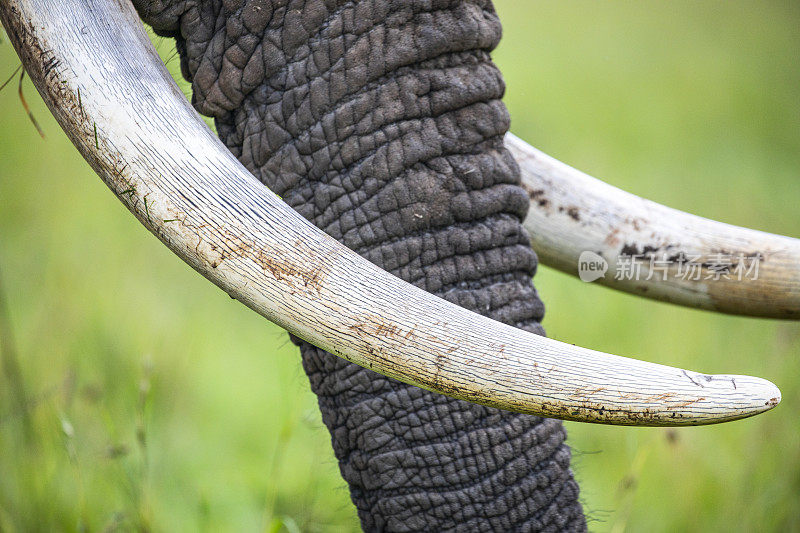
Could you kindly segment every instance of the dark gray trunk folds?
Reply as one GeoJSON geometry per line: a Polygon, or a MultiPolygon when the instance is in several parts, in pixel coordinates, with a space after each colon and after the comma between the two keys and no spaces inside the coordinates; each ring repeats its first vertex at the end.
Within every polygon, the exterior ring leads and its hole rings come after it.
{"type": "MultiPolygon", "coordinates": [[[[141,16],[161,34],[177,37],[184,75],[192,82],[196,109],[215,118],[220,137],[249,170],[309,220],[369,260],[401,278],[454,303],[506,323],[540,334],[543,308],[531,281],[538,262],[521,225],[529,200],[519,184],[518,167],[502,143],[510,121],[501,99],[505,83],[489,56],[502,32],[490,1],[402,0],[327,1],[213,0],[165,1],[135,0],[141,16]]],[[[586,529],[560,421],[506,412],[445,397],[383,377],[304,343],[300,343],[303,362],[365,531],[522,531],[586,529]]]]}

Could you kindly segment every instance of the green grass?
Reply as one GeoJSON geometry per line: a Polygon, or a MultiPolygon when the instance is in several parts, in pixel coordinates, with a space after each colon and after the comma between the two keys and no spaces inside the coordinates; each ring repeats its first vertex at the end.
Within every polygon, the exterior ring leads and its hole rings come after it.
{"type": "MultiPolygon", "coordinates": [[[[42,141],[17,99],[15,80],[0,95],[0,305],[0,340],[4,358],[15,352],[19,376],[5,363],[0,381],[0,531],[66,530],[353,531],[358,525],[295,349],[283,333],[206,282],[142,229],[78,156],[26,80],[26,97],[47,138],[42,141]]],[[[536,146],[615,185],[666,204],[732,223],[800,237],[800,69],[800,10],[793,2],[534,3],[505,0],[497,3],[506,36],[495,57],[506,76],[513,131],[536,146]]],[[[708,372],[747,373],[771,379],[783,388],[783,405],[767,415],[721,426],[675,430],[614,428],[568,423],[576,473],[592,531],[800,531],[800,324],[719,316],[636,299],[542,268],[536,283],[549,308],[545,324],[551,336],[590,347],[708,372]]],[[[0,83],[19,65],[6,36],[0,43],[0,83]]],[[[174,53],[171,42],[156,40],[165,59],[174,53]]]]}

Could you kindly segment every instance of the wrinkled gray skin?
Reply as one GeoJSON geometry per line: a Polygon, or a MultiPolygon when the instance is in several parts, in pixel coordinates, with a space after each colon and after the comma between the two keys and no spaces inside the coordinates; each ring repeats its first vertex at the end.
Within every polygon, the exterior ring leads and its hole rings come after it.
{"type": "MultiPolygon", "coordinates": [[[[133,0],[140,14],[161,35],[176,37],[184,76],[192,82],[194,107],[214,118],[222,140],[252,173],[314,224],[387,271],[451,302],[540,335],[543,306],[531,282],[538,262],[521,225],[529,200],[519,185],[519,169],[502,142],[510,120],[502,102],[505,83],[489,56],[501,37],[501,26],[490,1],[434,0],[294,0],[133,0]]],[[[371,372],[299,341],[304,365],[365,531],[553,531],[586,529],[561,422],[496,410],[433,394],[371,372]]]]}

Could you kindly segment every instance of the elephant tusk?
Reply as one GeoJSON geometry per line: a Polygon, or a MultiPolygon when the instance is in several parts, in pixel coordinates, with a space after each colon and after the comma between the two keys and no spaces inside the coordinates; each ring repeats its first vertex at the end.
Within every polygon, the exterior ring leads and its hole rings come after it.
{"type": "Polygon", "coordinates": [[[208,129],[169,77],[128,0],[4,0],[0,5],[0,17],[27,70],[60,125],[100,177],[138,219],[182,259],[224,291],[297,336],[343,358],[405,382],[465,400],[543,416],[598,423],[659,426],[708,424],[743,418],[771,409],[780,401],[780,391],[769,381],[747,376],[711,376],[589,350],[543,338],[491,320],[448,303],[384,272],[311,225],[250,174],[208,129]]]}
{"type": "Polygon", "coordinates": [[[646,297],[692,307],[733,314],[786,319],[800,319],[800,240],[730,225],[682,212],[625,192],[570,167],[541,152],[510,133],[506,136],[506,144],[520,165],[523,185],[531,199],[531,207],[524,224],[531,236],[532,245],[543,263],[564,272],[617,289],[646,297]],[[593,260],[600,265],[602,272],[592,265],[593,260]]]}

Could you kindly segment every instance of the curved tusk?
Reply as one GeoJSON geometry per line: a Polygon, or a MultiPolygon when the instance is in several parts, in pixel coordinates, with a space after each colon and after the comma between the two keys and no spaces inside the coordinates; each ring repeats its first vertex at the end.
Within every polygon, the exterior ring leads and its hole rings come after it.
{"type": "Polygon", "coordinates": [[[544,264],[583,279],[642,296],[692,307],[733,314],[786,319],[800,319],[800,240],[734,226],[685,213],[636,196],[609,185],[568,166],[541,152],[510,133],[506,136],[506,143],[521,167],[523,185],[531,199],[531,207],[524,224],[530,234],[533,247],[544,264]],[[593,261],[608,269],[604,272],[598,271],[593,261]]]}
{"type": "Polygon", "coordinates": [[[710,376],[579,348],[524,332],[457,307],[389,275],[312,226],[254,178],[212,134],[179,91],[153,49],[130,3],[124,0],[2,0],[0,15],[9,35],[43,98],[80,152],[132,213],[176,254],[220,288],[288,331],[338,356],[397,379],[458,398],[506,409],[565,419],[627,425],[696,425],[739,419],[771,409],[781,400],[779,391],[770,381],[744,376],[710,376]]]}

